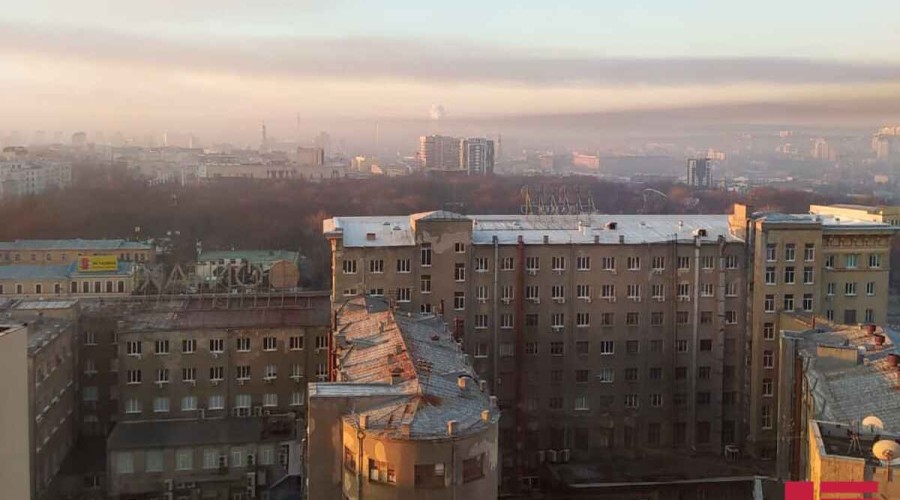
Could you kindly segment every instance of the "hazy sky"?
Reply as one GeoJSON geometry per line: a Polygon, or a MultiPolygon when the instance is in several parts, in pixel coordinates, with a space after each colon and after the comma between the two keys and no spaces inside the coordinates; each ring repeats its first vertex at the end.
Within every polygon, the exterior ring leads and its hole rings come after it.
{"type": "Polygon", "coordinates": [[[449,120],[509,120],[519,116],[568,116],[692,108],[751,109],[754,102],[785,111],[772,119],[789,119],[792,105],[822,110],[822,117],[807,113],[800,121],[832,120],[853,122],[899,118],[896,101],[900,91],[900,25],[894,0],[729,2],[680,0],[549,2],[545,1],[489,2],[258,0],[55,1],[33,0],[9,6],[0,17],[0,129],[194,131],[204,136],[229,138],[254,133],[264,120],[277,135],[288,136],[299,112],[304,129],[319,130],[319,124],[352,121],[427,119],[430,105],[443,104],[449,120]]]}

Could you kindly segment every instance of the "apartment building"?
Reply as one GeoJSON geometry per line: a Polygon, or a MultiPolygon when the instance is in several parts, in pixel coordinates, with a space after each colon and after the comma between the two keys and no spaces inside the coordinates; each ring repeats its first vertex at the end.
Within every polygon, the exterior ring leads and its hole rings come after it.
{"type": "MultiPolygon", "coordinates": [[[[750,268],[748,297],[750,352],[747,396],[749,400],[748,426],[750,450],[759,456],[774,457],[776,448],[776,417],[779,412],[775,389],[778,385],[779,358],[777,333],[781,328],[781,313],[796,311],[823,316],[827,321],[852,325],[863,323],[885,323],[887,316],[891,240],[899,229],[885,222],[873,221],[871,217],[874,208],[849,210],[846,206],[812,206],[810,214],[754,213],[751,207],[737,205],[729,220],[734,233],[746,239],[750,268]]],[[[896,208],[887,207],[877,211],[892,213],[896,208]]]]}
{"type": "Polygon", "coordinates": [[[441,319],[432,314],[394,312],[384,299],[358,297],[342,305],[338,311],[333,335],[335,364],[333,382],[318,382],[310,385],[308,429],[309,449],[315,452],[308,462],[309,498],[328,500],[355,499],[417,499],[496,498],[498,493],[498,411],[493,397],[489,398],[482,383],[441,319]]]}
{"type": "Polygon", "coordinates": [[[3,451],[2,482],[7,498],[53,498],[47,495],[50,486],[77,437],[75,373],[77,354],[74,338],[75,324],[68,320],[35,315],[26,323],[14,323],[12,319],[0,327],[0,365],[3,371],[3,390],[2,431],[3,451]]]}
{"type": "Polygon", "coordinates": [[[136,287],[137,269],[133,263],[118,261],[111,268],[99,270],[82,270],[78,263],[51,265],[0,265],[0,297],[19,298],[42,298],[117,297],[131,294],[136,287]]]}
{"type": "Polygon", "coordinates": [[[542,461],[557,456],[580,460],[641,448],[692,449],[719,454],[723,444],[741,443],[742,386],[746,320],[744,242],[730,233],[726,216],[688,215],[470,216],[438,211],[402,217],[340,217],[324,221],[324,232],[333,247],[333,299],[336,306],[360,294],[388,297],[399,311],[439,314],[448,323],[505,411],[501,426],[504,478],[531,476],[542,461]]]}
{"type": "Polygon", "coordinates": [[[67,163],[60,163],[44,161],[36,161],[25,159],[0,160],[0,198],[8,198],[13,197],[35,195],[51,189],[64,189],[71,185],[72,181],[71,165],[67,163]]]}
{"type": "Polygon", "coordinates": [[[155,247],[147,243],[128,241],[120,239],[98,240],[71,239],[69,240],[17,240],[9,242],[0,242],[0,264],[33,265],[67,265],[77,262],[81,257],[92,256],[114,256],[121,262],[151,263],[155,262],[156,256],[155,247]]]}
{"type": "Polygon", "coordinates": [[[295,417],[285,415],[242,418],[183,419],[128,422],[118,424],[108,439],[108,498],[120,499],[143,498],[177,499],[182,498],[200,498],[212,500],[250,500],[256,498],[292,498],[286,492],[300,492],[299,475],[301,469],[300,446],[295,417]]]}

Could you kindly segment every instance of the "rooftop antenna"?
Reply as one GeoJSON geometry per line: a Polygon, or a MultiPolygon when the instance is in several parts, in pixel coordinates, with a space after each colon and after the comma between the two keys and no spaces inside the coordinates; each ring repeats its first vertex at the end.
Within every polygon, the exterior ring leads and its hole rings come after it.
{"type": "Polygon", "coordinates": [[[860,437],[860,423],[858,420],[854,420],[851,424],[847,432],[849,437],[850,441],[847,454],[849,455],[855,452],[860,455],[862,454],[861,448],[860,437]]]}

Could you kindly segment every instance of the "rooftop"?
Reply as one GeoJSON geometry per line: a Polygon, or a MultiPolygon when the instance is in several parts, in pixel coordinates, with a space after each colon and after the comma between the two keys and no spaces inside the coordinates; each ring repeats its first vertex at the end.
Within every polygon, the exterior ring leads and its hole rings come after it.
{"type": "Polygon", "coordinates": [[[131,262],[119,261],[117,271],[112,272],[100,271],[101,272],[93,271],[79,272],[77,269],[78,262],[73,262],[69,264],[51,265],[33,265],[29,264],[25,265],[15,264],[0,266],[0,280],[61,280],[76,276],[80,277],[87,276],[128,275],[132,273],[135,265],[131,262]]]}
{"type": "Polygon", "coordinates": [[[115,450],[211,445],[255,443],[262,441],[281,441],[292,439],[295,435],[293,424],[276,417],[257,417],[235,418],[228,417],[215,419],[137,421],[139,422],[122,421],[115,426],[107,441],[108,449],[115,450]]]}
{"type": "Polygon", "coordinates": [[[278,261],[286,261],[296,263],[299,259],[299,253],[283,250],[227,250],[223,251],[204,251],[198,257],[197,262],[212,262],[222,260],[226,260],[237,259],[254,263],[268,264],[278,261]]]}
{"type": "Polygon", "coordinates": [[[19,250],[122,250],[128,249],[139,250],[148,250],[153,247],[146,243],[129,241],[121,239],[104,239],[96,240],[71,239],[67,240],[17,240],[10,242],[0,242],[0,251],[19,250]]]}
{"type": "Polygon", "coordinates": [[[33,354],[67,331],[74,335],[74,322],[67,320],[55,318],[40,318],[33,321],[25,321],[28,326],[28,346],[29,354],[33,354]]]}
{"type": "MultiPolygon", "coordinates": [[[[879,440],[900,440],[900,434],[891,431],[890,427],[883,429],[866,428],[862,426],[856,427],[846,424],[813,420],[809,422],[813,428],[819,449],[820,454],[841,457],[862,459],[873,465],[878,465],[882,464],[881,460],[876,458],[872,452],[873,445],[879,440]],[[858,434],[859,439],[858,448],[852,445],[851,432],[858,434]]],[[[892,462],[893,466],[900,465],[900,457],[896,457],[892,462]]]]}
{"type": "Polygon", "coordinates": [[[900,371],[890,363],[889,354],[900,354],[896,332],[880,329],[875,332],[884,336],[884,344],[878,345],[874,336],[868,334],[864,328],[854,326],[836,325],[832,327],[819,325],[817,328],[801,332],[784,332],[785,337],[797,339],[797,350],[808,361],[805,372],[817,412],[813,418],[835,422],[850,422],[874,415],[882,419],[888,428],[900,429],[900,398],[896,395],[900,389],[900,371]]]}
{"type": "Polygon", "coordinates": [[[310,384],[310,397],[349,397],[386,396],[386,402],[364,410],[360,415],[345,416],[346,423],[356,426],[363,415],[367,418],[366,429],[395,435],[402,438],[422,439],[447,437],[448,421],[456,421],[458,435],[464,435],[483,430],[499,420],[499,412],[492,408],[490,400],[481,390],[474,370],[440,318],[430,315],[396,315],[383,300],[359,297],[346,303],[339,312],[336,337],[339,377],[340,382],[310,384]],[[485,409],[490,411],[488,421],[482,420],[485,409]]]}

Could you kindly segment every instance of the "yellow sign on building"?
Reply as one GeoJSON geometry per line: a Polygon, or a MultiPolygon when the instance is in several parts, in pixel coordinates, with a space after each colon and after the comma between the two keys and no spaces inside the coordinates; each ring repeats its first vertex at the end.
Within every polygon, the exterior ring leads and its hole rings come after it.
{"type": "Polygon", "coordinates": [[[94,256],[85,256],[79,257],[78,264],[78,272],[107,272],[116,271],[118,268],[117,256],[113,255],[96,255],[94,256]]]}

